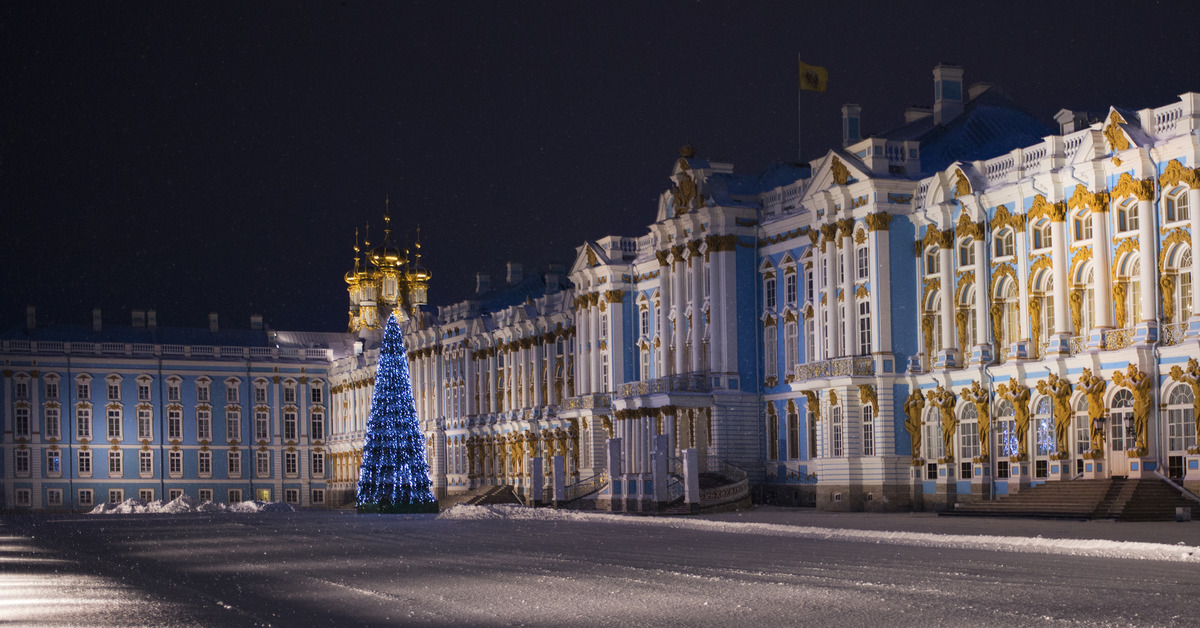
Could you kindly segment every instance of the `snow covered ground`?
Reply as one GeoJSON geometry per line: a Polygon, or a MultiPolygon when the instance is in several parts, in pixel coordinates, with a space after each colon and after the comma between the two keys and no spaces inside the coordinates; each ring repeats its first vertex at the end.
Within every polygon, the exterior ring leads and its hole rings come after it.
{"type": "Polygon", "coordinates": [[[358,515],[329,512],[262,513],[239,516],[199,513],[134,516],[8,516],[0,519],[0,621],[57,625],[596,625],[1033,625],[1193,625],[1200,566],[1200,522],[1140,524],[949,518],[920,515],[833,514],[772,507],[705,517],[651,518],[515,508],[460,506],[439,516],[358,515]]]}
{"type": "Polygon", "coordinates": [[[96,506],[89,514],[174,514],[197,513],[225,513],[244,514],[264,512],[292,512],[296,510],[293,506],[281,502],[245,501],[227,505],[210,501],[200,501],[188,496],[181,496],[171,501],[159,500],[144,502],[135,498],[127,499],[119,503],[105,503],[96,506]]]}

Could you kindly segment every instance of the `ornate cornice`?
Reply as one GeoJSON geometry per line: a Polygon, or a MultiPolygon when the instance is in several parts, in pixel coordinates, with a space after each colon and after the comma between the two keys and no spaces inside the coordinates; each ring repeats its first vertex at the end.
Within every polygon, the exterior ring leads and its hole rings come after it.
{"type": "Polygon", "coordinates": [[[1123,198],[1129,196],[1134,196],[1140,201],[1148,201],[1153,200],[1154,194],[1154,180],[1150,178],[1139,180],[1135,180],[1129,172],[1124,172],[1120,176],[1116,185],[1112,191],[1112,196],[1116,198],[1123,198]]]}
{"type": "Polygon", "coordinates": [[[968,213],[964,211],[960,214],[960,218],[956,226],[956,230],[958,237],[965,237],[969,236],[975,239],[983,240],[984,236],[984,228],[982,222],[977,223],[972,221],[968,213]]]}
{"type": "Polygon", "coordinates": [[[892,215],[885,212],[881,212],[867,215],[865,219],[866,224],[869,231],[888,231],[892,215]]]}
{"type": "Polygon", "coordinates": [[[1184,167],[1177,159],[1172,159],[1168,164],[1162,175],[1158,179],[1159,185],[1164,189],[1170,188],[1182,183],[1187,185],[1191,189],[1200,189],[1200,169],[1188,168],[1184,167]]]}

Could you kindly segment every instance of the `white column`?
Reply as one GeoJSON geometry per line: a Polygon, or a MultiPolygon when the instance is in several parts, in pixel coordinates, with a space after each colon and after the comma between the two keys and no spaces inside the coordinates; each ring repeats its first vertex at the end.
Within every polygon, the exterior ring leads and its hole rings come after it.
{"type": "Polygon", "coordinates": [[[698,246],[690,252],[693,253],[689,259],[689,268],[691,272],[692,290],[692,352],[689,370],[694,372],[706,369],[707,365],[701,364],[701,351],[704,335],[704,317],[703,304],[704,300],[703,287],[703,268],[704,260],[698,246]]]}
{"type": "Polygon", "coordinates": [[[1157,265],[1155,257],[1156,227],[1155,213],[1152,200],[1142,200],[1138,199],[1139,232],[1140,294],[1142,321],[1130,321],[1134,324],[1141,322],[1151,322],[1156,320],[1158,311],[1158,305],[1155,301],[1155,289],[1157,285],[1157,265]]]}
{"type": "Polygon", "coordinates": [[[839,350],[839,337],[837,332],[839,328],[839,310],[837,302],[837,285],[836,226],[827,224],[830,230],[822,229],[823,233],[821,256],[825,266],[824,288],[826,304],[825,310],[828,314],[826,321],[818,320],[818,326],[824,324],[825,352],[824,359],[829,359],[843,355],[839,350]]]}
{"type": "Polygon", "coordinates": [[[1110,261],[1111,249],[1109,232],[1108,203],[1099,204],[1094,203],[1091,208],[1093,265],[1095,312],[1096,319],[1094,325],[1097,329],[1111,329],[1114,324],[1114,310],[1110,261]]]}
{"type": "Polygon", "coordinates": [[[1200,189],[1190,188],[1187,192],[1189,211],[1189,217],[1191,253],[1192,265],[1190,270],[1192,279],[1192,300],[1193,318],[1200,318],[1200,307],[1196,306],[1200,302],[1197,298],[1197,292],[1200,288],[1200,189]]]}
{"type": "Polygon", "coordinates": [[[869,274],[873,302],[871,311],[873,328],[872,333],[873,351],[892,351],[891,331],[890,270],[890,246],[888,224],[882,220],[887,216],[881,216],[877,218],[868,217],[868,241],[872,257],[872,262],[869,274]]]}
{"type": "Polygon", "coordinates": [[[589,309],[588,315],[592,340],[588,357],[591,375],[589,393],[597,393],[602,392],[601,369],[602,350],[599,348],[602,337],[600,326],[599,300],[597,298],[597,304],[589,309]]]}
{"type": "MultiPolygon", "coordinates": [[[[857,318],[856,300],[854,286],[854,276],[856,271],[854,265],[854,244],[852,238],[852,232],[853,222],[848,219],[841,225],[845,227],[841,232],[839,252],[842,266],[841,288],[843,296],[843,303],[838,305],[840,311],[844,305],[845,318],[844,331],[842,339],[843,354],[848,356],[857,354],[856,322],[857,318]]],[[[790,364],[787,368],[794,368],[790,364]]]]}
{"type": "MultiPolygon", "coordinates": [[[[972,244],[976,261],[975,298],[976,318],[975,323],[977,344],[987,344],[990,307],[990,286],[988,274],[988,259],[986,255],[986,247],[983,237],[976,237],[972,244]]],[[[982,236],[984,232],[981,224],[976,232],[982,236]]],[[[993,348],[995,352],[999,348],[993,348]]],[[[964,359],[964,363],[968,361],[964,359]]]]}
{"type": "Polygon", "coordinates": [[[659,293],[660,297],[659,318],[655,321],[661,346],[661,356],[656,356],[656,360],[659,362],[656,377],[663,377],[672,372],[673,363],[670,357],[673,344],[671,335],[670,314],[674,303],[672,296],[673,283],[671,279],[671,267],[669,259],[669,252],[663,252],[663,257],[659,257],[660,269],[659,293]]]}
{"type": "Polygon", "coordinates": [[[1065,205],[1060,201],[1052,211],[1051,228],[1053,292],[1053,301],[1055,330],[1047,330],[1048,335],[1053,334],[1072,334],[1071,323],[1068,312],[1067,249],[1065,226],[1065,205]]]}
{"type": "Polygon", "coordinates": [[[577,326],[577,340],[576,363],[577,374],[576,379],[576,395],[587,394],[590,390],[591,373],[590,368],[590,353],[589,346],[593,341],[591,334],[591,321],[588,294],[581,297],[582,306],[579,311],[577,326]]]}
{"type": "MultiPolygon", "coordinates": [[[[533,406],[540,407],[545,406],[547,402],[542,393],[542,388],[544,383],[546,383],[545,376],[543,344],[543,340],[541,336],[534,336],[535,341],[532,349],[533,357],[533,367],[534,393],[533,406]]],[[[547,395],[550,395],[550,386],[546,384],[547,395]]]]}
{"type": "Polygon", "coordinates": [[[1015,255],[1017,262],[1017,278],[1019,301],[1019,314],[1020,326],[1019,337],[1007,339],[1010,343],[1025,340],[1030,340],[1032,335],[1029,317],[1029,297],[1028,288],[1029,262],[1027,254],[1027,239],[1025,230],[1023,225],[1021,230],[1017,231],[1015,235],[1015,255]]]}
{"type": "MultiPolygon", "coordinates": [[[[941,301],[941,345],[943,351],[952,351],[957,344],[954,313],[955,299],[953,265],[953,238],[943,239],[939,248],[940,279],[942,296],[941,301]]],[[[948,230],[947,234],[953,234],[948,230]]]]}
{"type": "Polygon", "coordinates": [[[673,250],[675,258],[671,266],[673,288],[675,292],[673,296],[673,301],[676,305],[674,313],[676,326],[674,337],[674,373],[683,373],[687,371],[687,366],[684,361],[686,356],[685,347],[688,335],[686,312],[687,307],[686,294],[687,269],[686,262],[683,258],[684,246],[678,246],[673,250]]]}

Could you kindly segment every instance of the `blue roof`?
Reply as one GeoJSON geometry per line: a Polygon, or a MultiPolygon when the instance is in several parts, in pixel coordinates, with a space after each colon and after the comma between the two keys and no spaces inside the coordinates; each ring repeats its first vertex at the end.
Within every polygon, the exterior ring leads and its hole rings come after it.
{"type": "MultiPolygon", "coordinates": [[[[545,295],[547,287],[544,273],[531,273],[516,284],[494,289],[471,300],[479,300],[481,313],[499,311],[524,302],[531,298],[537,298],[545,295]]],[[[559,291],[571,288],[571,283],[562,275],[558,285],[559,291]]]]}
{"type": "Polygon", "coordinates": [[[731,198],[735,196],[750,197],[810,177],[811,168],[806,164],[796,164],[779,162],[772,165],[757,176],[732,173],[721,173],[710,175],[706,183],[705,194],[712,197],[717,203],[724,205],[741,205],[746,203],[731,198]]]}
{"type": "Polygon", "coordinates": [[[15,327],[0,335],[0,339],[60,342],[133,343],[257,347],[274,346],[274,342],[268,345],[267,330],[221,329],[214,333],[205,328],[163,327],[104,326],[100,331],[94,331],[91,326],[84,325],[56,324],[28,331],[23,327],[15,327]]]}

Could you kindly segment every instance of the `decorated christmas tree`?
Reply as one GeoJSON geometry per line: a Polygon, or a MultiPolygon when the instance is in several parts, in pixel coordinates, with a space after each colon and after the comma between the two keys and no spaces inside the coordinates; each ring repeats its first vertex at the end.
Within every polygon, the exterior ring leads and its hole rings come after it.
{"type": "Polygon", "coordinates": [[[357,492],[357,508],[359,512],[397,513],[438,512],[437,501],[430,489],[429,470],[423,436],[419,427],[404,343],[399,324],[393,314],[386,324],[378,364],[373,397],[368,421],[357,492]]]}

